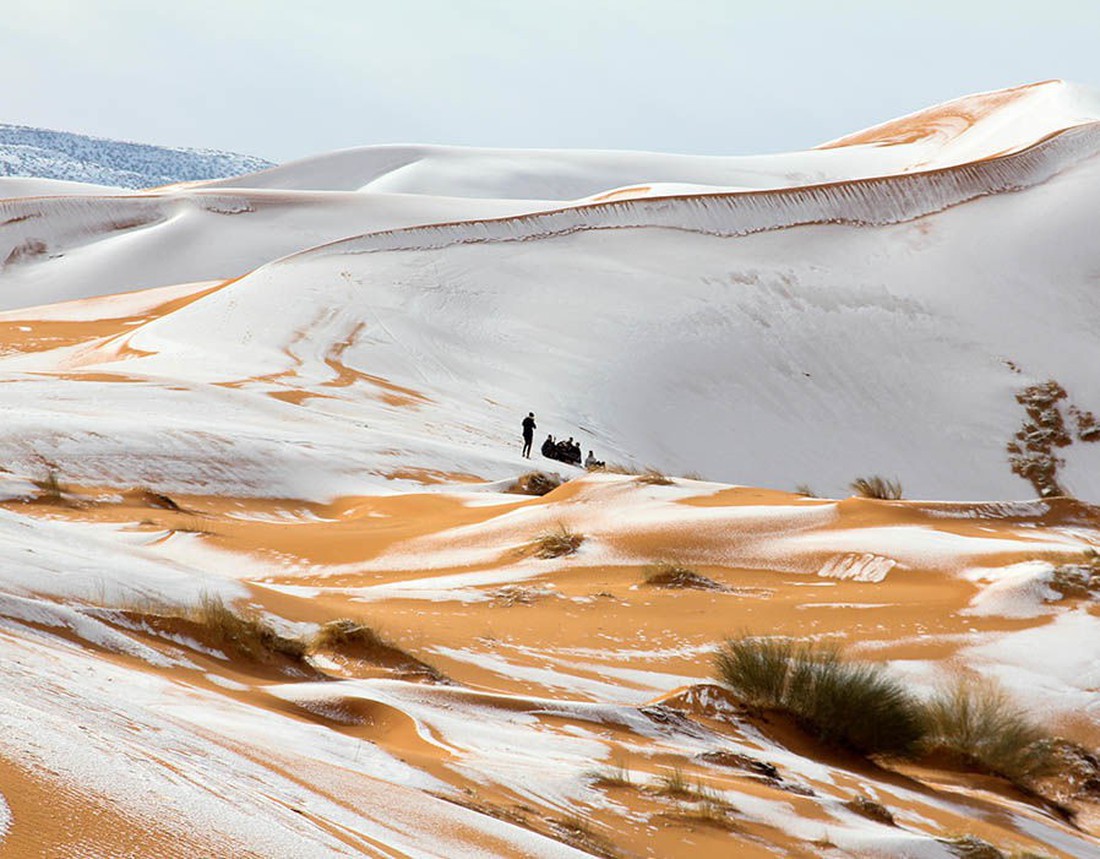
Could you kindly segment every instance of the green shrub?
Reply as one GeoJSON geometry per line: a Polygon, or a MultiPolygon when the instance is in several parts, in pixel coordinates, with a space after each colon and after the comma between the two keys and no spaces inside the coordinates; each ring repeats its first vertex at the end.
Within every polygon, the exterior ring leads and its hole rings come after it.
{"type": "Polygon", "coordinates": [[[906,754],[912,752],[924,735],[924,722],[921,704],[880,665],[844,661],[835,647],[817,647],[783,640],[743,638],[727,640],[716,658],[717,676],[749,704],[788,712],[821,741],[867,754],[906,754]]]}
{"type": "Polygon", "coordinates": [[[944,751],[960,758],[962,762],[975,768],[1023,784],[1049,770],[1052,764],[1052,754],[1048,735],[1021,710],[1001,687],[989,680],[970,681],[960,678],[941,691],[926,705],[928,733],[925,743],[928,749],[944,751]]]}

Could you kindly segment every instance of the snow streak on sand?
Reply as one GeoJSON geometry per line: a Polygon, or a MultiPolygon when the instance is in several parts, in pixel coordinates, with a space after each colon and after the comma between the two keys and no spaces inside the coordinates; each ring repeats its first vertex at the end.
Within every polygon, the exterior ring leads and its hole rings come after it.
{"type": "Polygon", "coordinates": [[[1100,713],[1097,588],[1100,512],[1055,490],[1100,498],[1095,213],[1100,184],[1100,99],[1081,87],[1053,82],[956,100],[803,153],[737,158],[384,145],[339,152],[231,178],[134,193],[39,179],[0,179],[0,370],[6,417],[0,432],[0,649],[8,672],[0,692],[0,845],[13,855],[409,856],[957,856],[962,834],[1020,854],[1097,855],[1100,713]],[[798,723],[749,709],[713,680],[712,654],[738,632],[837,643],[854,656],[882,661],[920,696],[954,676],[994,678],[1078,756],[1052,783],[1022,792],[1002,779],[935,758],[872,761],[816,742],[798,723]],[[540,433],[574,438],[606,461],[705,474],[713,481],[598,472],[518,455],[517,418],[535,409],[540,433]],[[912,497],[1020,499],[978,502],[838,500],[752,487],[805,485],[839,498],[856,476],[898,477],[912,497]],[[565,483],[542,498],[511,493],[516,477],[534,466],[557,472],[565,483]],[[572,550],[548,558],[537,541],[551,532],[573,538],[572,550]],[[223,603],[252,623],[235,627],[223,603]]]}

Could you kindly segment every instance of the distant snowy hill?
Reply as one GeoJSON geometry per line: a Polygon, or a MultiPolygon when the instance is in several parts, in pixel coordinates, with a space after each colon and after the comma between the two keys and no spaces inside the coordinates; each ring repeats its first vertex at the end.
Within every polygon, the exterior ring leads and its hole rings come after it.
{"type": "Polygon", "coordinates": [[[0,176],[40,177],[135,189],[189,181],[217,179],[261,170],[273,166],[270,162],[255,157],[213,150],[164,147],[0,123],[0,176]]]}

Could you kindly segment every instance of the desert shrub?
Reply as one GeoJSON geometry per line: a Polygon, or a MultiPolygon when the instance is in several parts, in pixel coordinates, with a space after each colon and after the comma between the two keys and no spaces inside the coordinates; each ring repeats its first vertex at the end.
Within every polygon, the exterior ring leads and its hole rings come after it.
{"type": "Polygon", "coordinates": [[[1000,686],[989,680],[968,681],[960,678],[940,691],[926,706],[928,734],[924,744],[931,750],[944,751],[957,757],[970,766],[1017,783],[1024,783],[1048,770],[1051,765],[1052,755],[1048,735],[1020,709],[1000,686]]]}
{"type": "Polygon", "coordinates": [[[776,708],[782,706],[785,699],[788,677],[792,664],[800,655],[803,649],[790,639],[761,638],[757,639],[742,637],[728,640],[720,649],[715,659],[717,678],[729,687],[748,705],[766,708],[776,708]]]}
{"type": "Polygon", "coordinates": [[[667,486],[674,484],[674,480],[655,468],[648,468],[636,477],[635,482],[640,484],[647,485],[667,486]]]}
{"type": "Polygon", "coordinates": [[[879,664],[844,661],[837,649],[800,644],[785,640],[743,638],[727,640],[716,657],[717,678],[730,687],[748,703],[789,713],[805,728],[824,742],[868,754],[906,754],[913,750],[925,734],[921,704],[879,664]]]}
{"type": "Polygon", "coordinates": [[[651,586],[676,589],[725,590],[724,586],[713,580],[689,568],[669,562],[661,562],[647,569],[645,573],[645,583],[651,586]]]}
{"type": "Polygon", "coordinates": [[[520,476],[508,491],[512,493],[534,496],[543,496],[562,485],[562,481],[559,477],[539,471],[532,471],[520,476]]]}
{"type": "Polygon", "coordinates": [[[310,646],[315,650],[333,650],[352,649],[372,650],[391,647],[373,628],[362,623],[348,618],[342,618],[323,624],[313,639],[310,646]]]}
{"type": "Polygon", "coordinates": [[[537,557],[547,559],[561,557],[575,553],[585,539],[584,535],[571,531],[560,522],[557,529],[545,532],[539,535],[533,543],[537,557]]]}
{"type": "Polygon", "coordinates": [[[877,475],[867,477],[859,477],[852,481],[850,487],[853,492],[861,497],[884,500],[900,500],[903,496],[902,485],[898,479],[890,480],[877,475]]]}
{"type": "Polygon", "coordinates": [[[384,668],[388,668],[419,679],[426,679],[433,682],[447,682],[447,678],[436,668],[388,641],[373,628],[359,621],[348,618],[342,618],[323,624],[310,642],[310,651],[336,651],[365,661],[384,668]]]}
{"type": "Polygon", "coordinates": [[[198,604],[186,611],[186,618],[202,627],[212,643],[228,654],[240,655],[256,661],[267,661],[279,655],[297,661],[305,660],[306,646],[301,640],[282,636],[257,612],[250,610],[238,611],[226,605],[219,595],[203,594],[198,604]]]}
{"type": "Polygon", "coordinates": [[[819,497],[812,488],[805,484],[798,484],[795,489],[795,493],[802,496],[810,498],[815,498],[819,497]]]}

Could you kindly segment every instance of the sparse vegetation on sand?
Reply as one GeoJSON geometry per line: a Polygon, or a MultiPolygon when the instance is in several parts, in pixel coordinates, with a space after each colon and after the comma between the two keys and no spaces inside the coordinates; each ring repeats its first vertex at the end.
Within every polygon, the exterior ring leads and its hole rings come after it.
{"type": "Polygon", "coordinates": [[[807,730],[825,742],[866,754],[908,754],[914,751],[924,735],[922,705],[879,664],[844,661],[837,648],[798,643],[790,640],[743,637],[726,640],[715,659],[717,677],[751,705],[789,713],[807,730]]]}
{"type": "Polygon", "coordinates": [[[311,652],[334,651],[381,667],[394,669],[405,674],[418,676],[437,682],[446,680],[445,676],[436,668],[388,641],[371,626],[350,618],[342,618],[325,623],[311,640],[309,648],[311,652]]]}
{"type": "Polygon", "coordinates": [[[184,614],[185,618],[202,627],[211,642],[229,655],[237,655],[261,662],[280,656],[296,661],[304,661],[307,651],[305,643],[299,639],[280,635],[261,614],[249,609],[241,610],[228,607],[220,596],[204,594],[196,605],[187,609],[184,614]]]}
{"type": "Polygon", "coordinates": [[[995,682],[982,679],[973,680],[958,678],[926,704],[927,737],[924,744],[929,750],[947,752],[969,767],[1001,777],[1020,785],[1048,771],[1052,763],[1051,745],[1049,736],[1025,714],[995,682]]]}
{"type": "Polygon", "coordinates": [[[645,570],[645,583],[650,586],[674,589],[725,590],[725,586],[689,568],[669,562],[661,562],[645,570]]]}
{"type": "Polygon", "coordinates": [[[800,484],[795,487],[795,493],[808,498],[817,498],[819,497],[813,489],[806,484],[800,484]]]}
{"type": "Polygon", "coordinates": [[[593,784],[600,787],[630,787],[634,784],[631,770],[623,757],[612,761],[611,765],[594,770],[590,774],[593,784]]]}
{"type": "Polygon", "coordinates": [[[652,468],[648,468],[636,477],[635,482],[640,484],[647,485],[665,486],[674,484],[673,479],[657,469],[652,468]]]}
{"type": "Polygon", "coordinates": [[[514,485],[507,490],[511,493],[533,496],[543,496],[562,485],[562,481],[559,477],[539,471],[533,471],[522,475],[517,479],[514,485]]]}
{"type": "Polygon", "coordinates": [[[902,756],[946,754],[968,769],[1001,777],[1028,791],[1033,781],[1052,769],[1054,740],[1019,708],[1002,688],[990,681],[957,679],[926,702],[914,696],[880,664],[846,661],[838,649],[785,639],[744,637],[727,639],[714,659],[717,678],[751,706],[788,713],[811,734],[828,743],[863,753],[902,756]]]}
{"type": "Polygon", "coordinates": [[[850,488],[856,495],[866,498],[885,500],[900,500],[903,496],[903,489],[899,480],[895,479],[891,480],[878,475],[873,475],[869,477],[859,477],[851,482],[850,488]]]}
{"type": "Polygon", "coordinates": [[[536,556],[543,559],[550,559],[566,556],[576,552],[585,539],[584,535],[571,531],[563,524],[559,524],[557,529],[545,532],[536,537],[532,545],[534,547],[536,556]]]}
{"type": "Polygon", "coordinates": [[[613,859],[619,855],[610,841],[595,831],[586,820],[576,815],[566,817],[551,819],[549,823],[550,832],[556,839],[572,847],[595,856],[613,859]]]}

